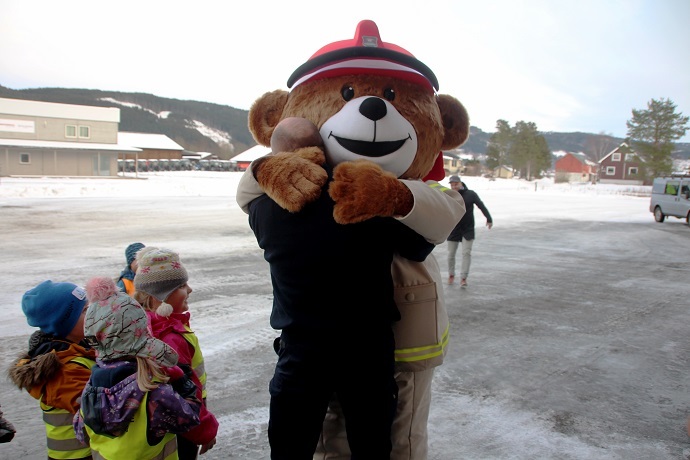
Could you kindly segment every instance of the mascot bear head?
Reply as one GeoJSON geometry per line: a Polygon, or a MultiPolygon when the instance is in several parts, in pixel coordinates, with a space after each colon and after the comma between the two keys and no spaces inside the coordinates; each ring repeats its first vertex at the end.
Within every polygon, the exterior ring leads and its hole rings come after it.
{"type": "MultiPolygon", "coordinates": [[[[249,113],[249,129],[258,143],[269,147],[277,125],[287,119],[302,118],[310,121],[322,137],[319,147],[325,155],[326,163],[333,167],[358,160],[368,160],[390,175],[402,179],[444,178],[441,151],[458,147],[467,139],[469,132],[469,117],[463,105],[454,97],[437,93],[439,86],[436,76],[427,66],[402,47],[382,41],[375,22],[363,19],[357,26],[354,38],[330,43],[320,49],[293,72],[287,83],[290,92],[279,90],[267,93],[254,102],[249,113]]],[[[286,171],[300,170],[301,166],[294,164],[267,169],[263,176],[258,169],[253,173],[266,193],[288,210],[299,210],[304,204],[293,201],[312,200],[314,193],[305,193],[308,197],[295,197],[289,187],[280,186],[279,182],[287,180],[286,171]]],[[[273,154],[294,153],[300,149],[290,148],[273,149],[273,154]]],[[[326,175],[314,180],[319,186],[326,183],[326,175]]],[[[311,156],[309,162],[318,163],[321,158],[311,156]]],[[[309,141],[302,147],[318,144],[309,141]]]]}

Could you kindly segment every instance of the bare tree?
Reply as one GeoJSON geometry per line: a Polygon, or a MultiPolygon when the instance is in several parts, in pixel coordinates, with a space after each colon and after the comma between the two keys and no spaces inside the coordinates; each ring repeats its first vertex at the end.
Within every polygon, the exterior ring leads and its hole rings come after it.
{"type": "Polygon", "coordinates": [[[612,135],[602,131],[595,135],[590,136],[586,141],[586,151],[584,152],[591,161],[598,162],[619,144],[614,140],[612,135]]]}

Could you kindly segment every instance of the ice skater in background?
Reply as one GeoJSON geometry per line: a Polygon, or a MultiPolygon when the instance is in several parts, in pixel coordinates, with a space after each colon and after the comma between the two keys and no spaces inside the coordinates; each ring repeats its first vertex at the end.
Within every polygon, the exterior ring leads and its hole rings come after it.
{"type": "Polygon", "coordinates": [[[493,225],[493,220],[488,210],[477,194],[473,191],[468,189],[456,174],[449,178],[449,183],[452,189],[458,191],[462,196],[465,203],[466,211],[463,216],[447,238],[448,242],[448,264],[449,284],[453,284],[455,277],[456,255],[459,244],[462,244],[462,258],[460,274],[461,280],[459,285],[463,288],[467,287],[467,280],[469,273],[471,261],[471,252],[475,237],[475,222],[473,213],[475,204],[481,210],[486,219],[486,225],[490,230],[493,225]]]}

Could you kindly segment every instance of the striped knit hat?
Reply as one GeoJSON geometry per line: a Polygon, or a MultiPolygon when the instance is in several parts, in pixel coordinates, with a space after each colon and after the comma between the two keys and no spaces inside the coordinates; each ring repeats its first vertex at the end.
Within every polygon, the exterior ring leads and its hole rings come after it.
{"type": "Polygon", "coordinates": [[[169,249],[153,247],[145,247],[137,253],[138,268],[134,280],[134,284],[136,291],[144,292],[163,302],[167,299],[170,294],[177,289],[187,283],[188,279],[188,274],[181,262],[178,254],[169,249]]]}

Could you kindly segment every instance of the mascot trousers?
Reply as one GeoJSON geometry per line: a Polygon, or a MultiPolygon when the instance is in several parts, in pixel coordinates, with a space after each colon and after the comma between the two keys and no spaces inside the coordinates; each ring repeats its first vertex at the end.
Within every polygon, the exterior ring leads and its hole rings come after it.
{"type": "Polygon", "coordinates": [[[390,326],[366,331],[360,329],[346,333],[329,332],[327,337],[321,335],[317,337],[302,332],[282,331],[278,352],[279,358],[269,388],[271,396],[268,434],[272,460],[311,460],[314,454],[331,397],[335,395],[340,402],[347,427],[347,436],[353,460],[389,460],[391,451],[391,429],[397,403],[397,386],[394,379],[394,343],[392,330],[390,326]]]}
{"type": "MultiPolygon", "coordinates": [[[[416,372],[396,372],[395,377],[398,388],[398,404],[392,430],[392,446],[391,460],[426,460],[428,456],[428,438],[427,429],[431,398],[431,385],[435,368],[425,370],[416,372]]],[[[323,424],[323,431],[313,460],[349,460],[351,456],[345,430],[345,423],[339,402],[334,398],[329,405],[329,409],[323,424]]]]}

